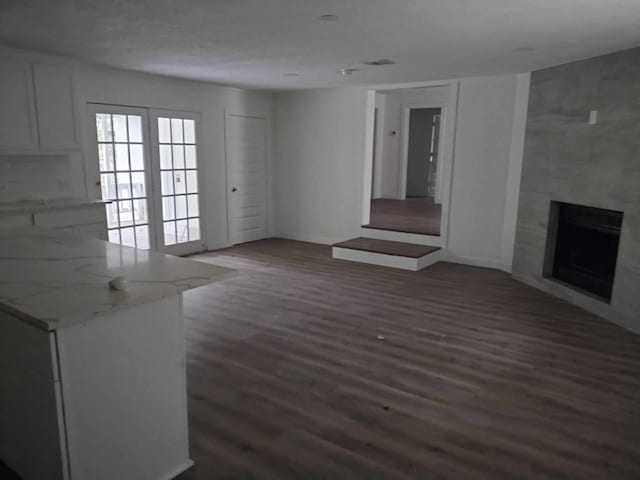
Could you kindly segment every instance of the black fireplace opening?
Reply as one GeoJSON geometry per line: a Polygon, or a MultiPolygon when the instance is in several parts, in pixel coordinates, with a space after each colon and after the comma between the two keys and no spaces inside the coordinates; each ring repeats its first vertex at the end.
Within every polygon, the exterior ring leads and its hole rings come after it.
{"type": "Polygon", "coordinates": [[[623,216],[622,212],[552,201],[551,204],[544,275],[558,280],[568,285],[610,303],[613,288],[623,216]]]}

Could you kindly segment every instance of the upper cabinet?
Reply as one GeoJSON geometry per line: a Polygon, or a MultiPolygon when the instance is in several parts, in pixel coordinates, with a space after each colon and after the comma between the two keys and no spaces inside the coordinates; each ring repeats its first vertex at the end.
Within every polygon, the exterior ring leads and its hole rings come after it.
{"type": "Polygon", "coordinates": [[[0,151],[61,151],[78,149],[80,145],[75,102],[74,101],[73,69],[65,65],[34,64],[29,62],[11,59],[0,59],[0,151]]]}
{"type": "Polygon", "coordinates": [[[34,64],[33,70],[40,148],[46,150],[64,150],[79,148],[79,143],[74,99],[73,72],[71,68],[58,66],[34,64]]]}
{"type": "Polygon", "coordinates": [[[31,150],[39,148],[36,114],[33,86],[31,64],[27,62],[1,59],[0,64],[0,148],[8,150],[31,150]]]}

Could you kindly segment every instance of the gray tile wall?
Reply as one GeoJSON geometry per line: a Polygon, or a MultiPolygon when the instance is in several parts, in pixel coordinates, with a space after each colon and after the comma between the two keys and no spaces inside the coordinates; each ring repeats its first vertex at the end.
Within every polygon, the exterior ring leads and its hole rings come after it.
{"type": "Polygon", "coordinates": [[[640,47],[599,57],[532,72],[513,269],[514,277],[561,297],[608,319],[640,332],[640,47]],[[574,291],[542,277],[550,200],[560,201],[622,211],[624,215],[615,283],[611,305],[574,291]],[[598,110],[597,125],[588,125],[590,110],[598,110]]]}

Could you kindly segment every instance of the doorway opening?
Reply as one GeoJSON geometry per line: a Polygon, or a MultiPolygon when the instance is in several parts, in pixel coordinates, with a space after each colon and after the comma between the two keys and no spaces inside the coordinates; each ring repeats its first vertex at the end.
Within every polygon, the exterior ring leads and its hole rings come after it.
{"type": "Polygon", "coordinates": [[[369,99],[373,104],[374,120],[369,138],[372,143],[371,158],[371,195],[365,208],[365,228],[406,233],[432,237],[434,242],[442,245],[446,221],[445,217],[450,180],[452,142],[455,125],[455,104],[457,100],[457,84],[439,84],[425,87],[375,91],[369,99]]]}
{"type": "Polygon", "coordinates": [[[434,202],[436,197],[437,175],[437,165],[441,108],[414,108],[409,110],[409,124],[407,158],[407,171],[405,179],[406,184],[405,189],[407,199],[419,199],[434,202]]]}
{"type": "Polygon", "coordinates": [[[89,112],[96,122],[95,150],[100,174],[99,183],[103,200],[109,201],[106,210],[109,242],[144,249],[157,250],[176,255],[185,255],[206,250],[202,235],[203,227],[201,215],[201,181],[197,148],[199,116],[192,113],[98,104],[89,104],[89,112]]]}

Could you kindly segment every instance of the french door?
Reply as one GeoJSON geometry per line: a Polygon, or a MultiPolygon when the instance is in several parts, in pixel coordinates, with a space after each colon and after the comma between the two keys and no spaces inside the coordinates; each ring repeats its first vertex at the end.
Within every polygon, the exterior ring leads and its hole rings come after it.
{"type": "Polygon", "coordinates": [[[197,145],[198,116],[187,112],[152,110],[151,117],[152,168],[156,187],[154,198],[157,215],[157,227],[158,243],[163,246],[164,251],[178,255],[182,255],[205,250],[203,235],[201,212],[201,179],[197,145]]]}
{"type": "Polygon", "coordinates": [[[184,112],[163,111],[140,108],[91,104],[90,113],[96,122],[96,142],[102,198],[112,202],[106,206],[109,241],[138,248],[158,250],[177,255],[183,255],[205,250],[205,244],[202,237],[203,226],[201,216],[201,193],[197,144],[199,119],[196,115],[184,112]]]}

